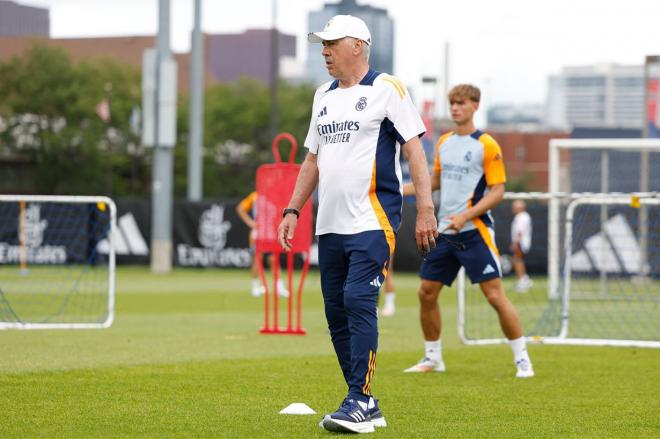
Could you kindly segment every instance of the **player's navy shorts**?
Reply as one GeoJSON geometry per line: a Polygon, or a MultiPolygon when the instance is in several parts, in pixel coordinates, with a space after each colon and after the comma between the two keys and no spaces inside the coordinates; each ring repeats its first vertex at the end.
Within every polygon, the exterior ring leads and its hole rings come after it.
{"type": "Polygon", "coordinates": [[[441,282],[449,287],[453,282],[461,266],[465,268],[466,272],[472,283],[478,283],[496,278],[501,277],[501,269],[499,261],[499,254],[495,245],[494,232],[489,228],[484,228],[483,232],[476,229],[456,234],[443,234],[447,239],[453,242],[463,244],[463,249],[456,248],[461,244],[453,245],[441,238],[436,239],[436,247],[427,255],[422,264],[419,275],[421,279],[441,282]]]}

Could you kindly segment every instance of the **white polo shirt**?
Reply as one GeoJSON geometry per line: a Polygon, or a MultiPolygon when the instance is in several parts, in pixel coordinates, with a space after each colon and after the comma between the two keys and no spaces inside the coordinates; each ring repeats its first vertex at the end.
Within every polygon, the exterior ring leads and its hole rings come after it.
{"type": "Polygon", "coordinates": [[[516,214],[513,219],[511,226],[511,241],[519,244],[522,251],[526,253],[530,250],[532,237],[532,224],[531,217],[528,212],[523,211],[516,214]]]}
{"type": "Polygon", "coordinates": [[[425,127],[406,89],[396,77],[370,70],[360,83],[349,88],[339,88],[337,79],[322,85],[315,93],[311,121],[305,144],[311,153],[316,154],[319,171],[319,204],[316,227],[317,235],[330,233],[353,234],[371,230],[385,230],[389,241],[394,239],[393,231],[397,231],[401,221],[402,181],[399,159],[401,145],[415,137],[423,135],[425,127]]]}

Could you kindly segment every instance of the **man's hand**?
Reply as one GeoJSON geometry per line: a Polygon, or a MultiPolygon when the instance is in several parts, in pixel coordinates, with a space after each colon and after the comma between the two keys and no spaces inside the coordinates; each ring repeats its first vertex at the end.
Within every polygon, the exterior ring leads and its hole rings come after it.
{"type": "Polygon", "coordinates": [[[282,220],[278,228],[278,240],[280,244],[285,251],[290,251],[292,247],[290,240],[294,238],[294,231],[296,227],[298,218],[295,214],[287,214],[282,220]]]}
{"type": "Polygon", "coordinates": [[[467,215],[464,213],[459,213],[461,214],[450,215],[445,218],[451,223],[444,230],[450,229],[456,231],[457,233],[461,231],[468,219],[467,215]]]}
{"type": "Polygon", "coordinates": [[[425,209],[417,212],[416,223],[416,242],[418,250],[424,254],[428,254],[431,250],[436,247],[436,243],[435,239],[438,235],[437,226],[437,221],[434,214],[433,208],[425,209]]]}

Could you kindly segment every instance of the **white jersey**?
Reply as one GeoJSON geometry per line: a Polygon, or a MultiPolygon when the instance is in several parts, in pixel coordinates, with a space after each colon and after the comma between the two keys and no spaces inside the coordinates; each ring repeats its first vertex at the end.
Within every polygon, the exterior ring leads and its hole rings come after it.
{"type": "Polygon", "coordinates": [[[315,94],[310,125],[305,144],[311,153],[316,154],[319,171],[319,205],[316,226],[317,235],[330,233],[353,234],[371,230],[384,230],[393,251],[394,233],[401,223],[402,189],[402,179],[399,159],[401,146],[414,137],[423,135],[425,127],[406,89],[396,77],[370,70],[360,83],[349,88],[339,88],[337,80],[329,82],[318,88],[315,94]]]}
{"type": "Polygon", "coordinates": [[[511,242],[517,242],[524,253],[528,252],[531,246],[532,232],[532,224],[531,217],[528,212],[524,211],[515,215],[511,225],[511,242]]]}

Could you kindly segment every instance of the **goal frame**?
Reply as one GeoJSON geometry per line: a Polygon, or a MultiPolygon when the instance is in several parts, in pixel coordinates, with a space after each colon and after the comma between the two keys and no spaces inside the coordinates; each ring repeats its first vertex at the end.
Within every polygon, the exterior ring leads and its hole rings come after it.
{"type": "Polygon", "coordinates": [[[52,195],[0,195],[0,201],[6,202],[49,203],[55,203],[59,202],[64,203],[78,204],[93,203],[104,203],[108,206],[110,215],[110,229],[107,236],[108,242],[108,288],[107,317],[103,322],[95,323],[54,323],[10,322],[0,322],[0,330],[13,329],[23,329],[27,330],[42,329],[99,329],[108,328],[114,323],[115,309],[115,277],[116,267],[114,241],[114,236],[116,232],[116,220],[117,210],[114,201],[110,198],[106,196],[74,196],[52,195]]]}
{"type": "MultiPolygon", "coordinates": [[[[654,205],[660,205],[660,194],[656,193],[599,193],[570,194],[562,193],[518,193],[508,192],[504,194],[504,199],[549,200],[549,209],[553,202],[560,203],[567,200],[564,241],[565,265],[560,289],[560,279],[550,280],[550,274],[551,264],[557,264],[557,273],[559,273],[560,258],[558,254],[555,260],[552,259],[552,251],[560,252],[559,241],[560,237],[559,233],[560,227],[558,223],[556,239],[548,238],[548,299],[560,300],[560,313],[559,330],[556,336],[527,336],[526,340],[530,343],[564,345],[607,346],[653,348],[660,348],[660,340],[605,339],[593,338],[574,338],[569,336],[570,318],[570,302],[571,294],[570,290],[573,230],[572,229],[574,214],[577,207],[588,204],[605,206],[610,205],[630,205],[633,201],[638,202],[643,206],[654,205]]],[[[466,297],[467,287],[465,271],[462,267],[457,277],[457,334],[462,343],[468,345],[489,345],[506,343],[507,339],[503,337],[489,338],[469,338],[466,333],[466,314],[467,310],[466,297]]]]}
{"type": "MultiPolygon", "coordinates": [[[[556,336],[542,336],[526,337],[531,342],[550,344],[567,344],[605,346],[626,346],[660,348],[660,341],[568,338],[570,285],[561,285],[562,276],[561,269],[561,227],[566,225],[561,222],[562,209],[573,203],[573,209],[586,198],[597,200],[606,200],[614,204],[628,204],[633,196],[638,197],[642,203],[640,214],[640,225],[642,229],[641,246],[644,255],[646,242],[644,236],[648,233],[646,205],[656,203],[641,200],[650,198],[660,201],[660,195],[656,192],[649,192],[649,152],[660,152],[660,139],[551,139],[549,143],[549,193],[506,193],[505,198],[548,199],[548,300],[561,300],[561,315],[560,330],[556,336]],[[601,162],[601,185],[599,193],[572,193],[568,191],[562,192],[561,153],[568,150],[604,150],[611,151],[628,151],[640,153],[640,178],[639,193],[609,193],[608,181],[609,155],[605,153],[601,162]]],[[[506,338],[468,339],[465,332],[465,320],[466,304],[465,297],[466,287],[464,270],[462,268],[457,279],[457,329],[459,338],[464,344],[473,345],[497,344],[506,342],[506,338]]],[[[568,233],[564,234],[564,244],[567,245],[567,237],[568,233]]],[[[567,270],[562,274],[570,276],[571,271],[567,270]]],[[[566,255],[569,262],[572,255],[566,255]]]]}

